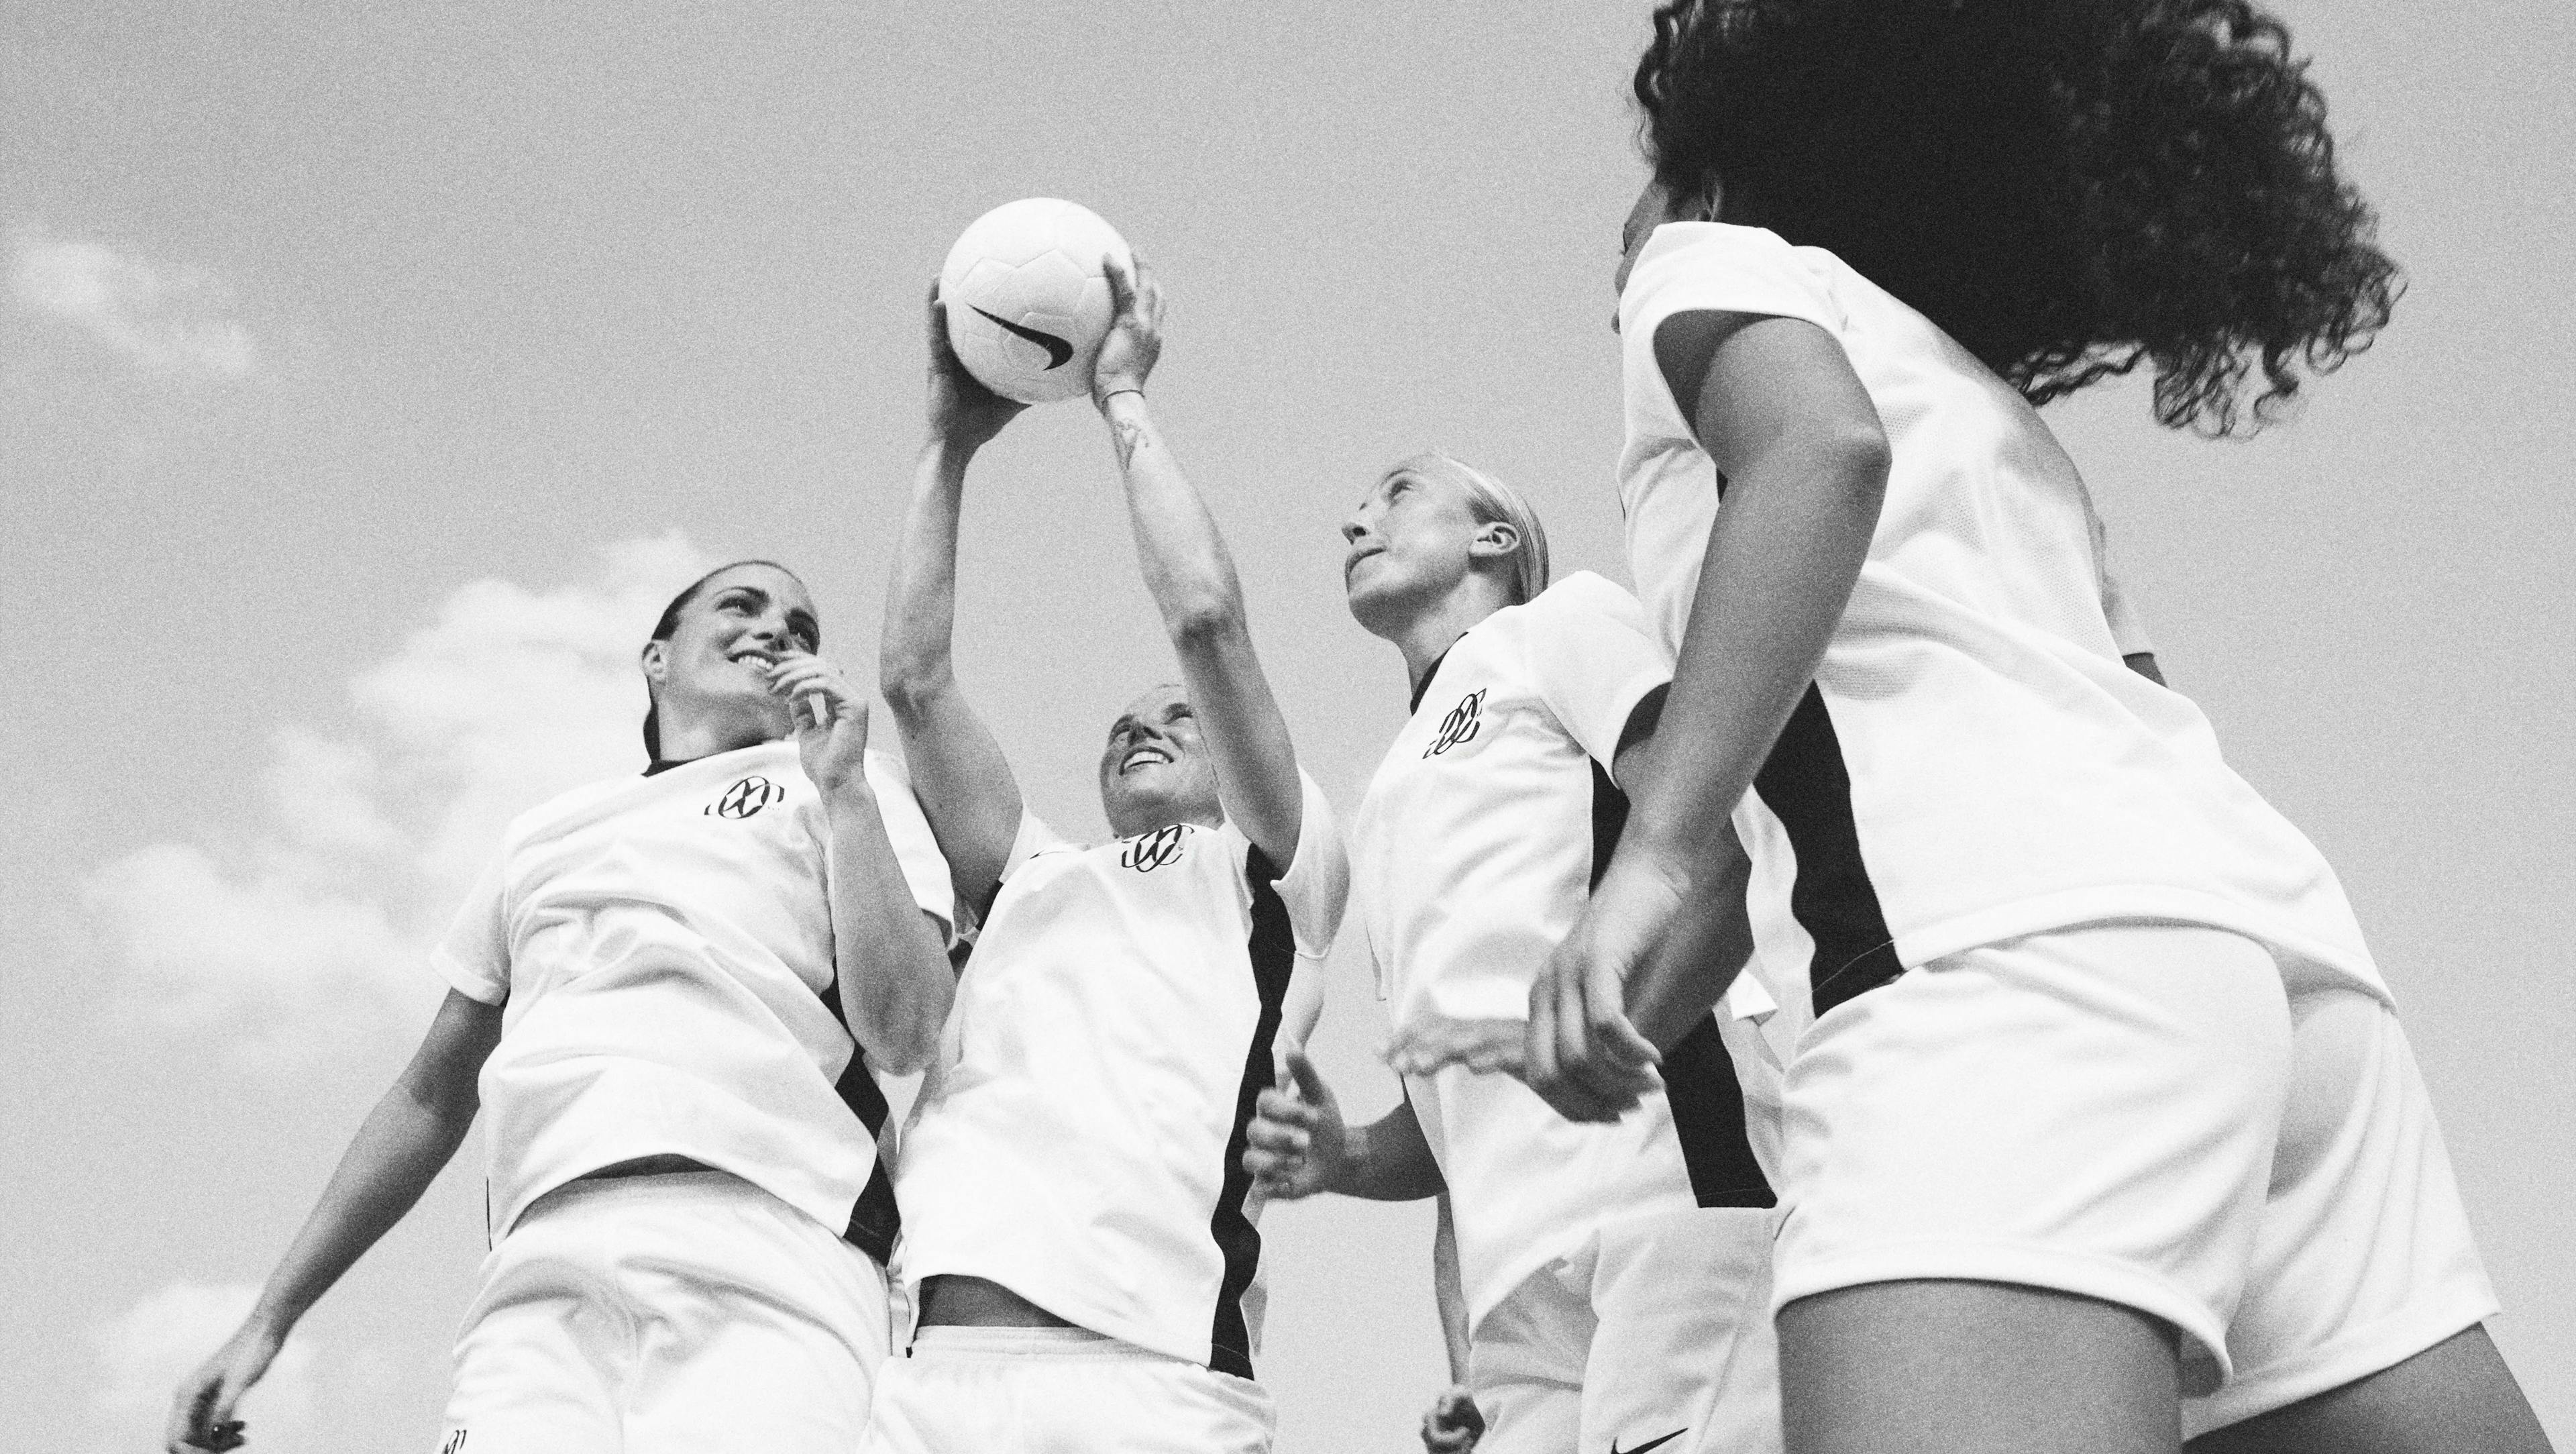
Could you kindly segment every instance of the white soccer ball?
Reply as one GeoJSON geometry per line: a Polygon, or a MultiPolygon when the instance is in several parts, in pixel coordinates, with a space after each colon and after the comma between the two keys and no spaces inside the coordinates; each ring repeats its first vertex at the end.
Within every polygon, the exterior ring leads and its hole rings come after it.
{"type": "Polygon", "coordinates": [[[992,391],[1023,403],[1047,402],[1086,393],[1112,316],[1112,296],[1103,261],[1111,256],[1132,267],[1132,253],[1124,239],[1102,219],[1078,203],[1034,197],[996,207],[968,226],[950,251],[939,275],[951,344],[966,368],[992,391]]]}

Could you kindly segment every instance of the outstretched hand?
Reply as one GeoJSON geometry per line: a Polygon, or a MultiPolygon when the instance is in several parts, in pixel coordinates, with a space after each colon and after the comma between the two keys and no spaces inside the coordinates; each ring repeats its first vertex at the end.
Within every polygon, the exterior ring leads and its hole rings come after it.
{"type": "Polygon", "coordinates": [[[790,702],[801,761],[807,775],[827,798],[864,778],[864,760],[869,728],[869,697],[855,688],[832,663],[813,653],[786,651],[768,669],[768,690],[790,702]]]}
{"type": "Polygon", "coordinates": [[[1290,1049],[1286,1055],[1289,1086],[1264,1090],[1258,1099],[1255,1118],[1248,1127],[1243,1165],[1267,1194],[1277,1200],[1296,1200],[1334,1187],[1348,1166],[1348,1132],[1336,1099],[1302,1049],[1290,1049]]]}
{"type": "Polygon", "coordinates": [[[1146,267],[1140,254],[1128,264],[1113,256],[1104,259],[1104,270],[1112,292],[1113,320],[1095,361],[1092,394],[1095,405],[1104,408],[1113,392],[1141,391],[1157,362],[1163,344],[1162,327],[1164,308],[1163,292],[1146,267]]]}
{"type": "Polygon", "coordinates": [[[177,1388],[165,1427],[165,1454],[220,1454],[244,1445],[243,1423],[232,1416],[237,1403],[265,1372],[283,1341],[247,1324],[177,1388]]]}
{"type": "Polygon", "coordinates": [[[928,419],[932,436],[973,450],[996,436],[1026,405],[994,393],[970,373],[955,352],[948,331],[945,304],[934,279],[928,296],[928,419]]]}

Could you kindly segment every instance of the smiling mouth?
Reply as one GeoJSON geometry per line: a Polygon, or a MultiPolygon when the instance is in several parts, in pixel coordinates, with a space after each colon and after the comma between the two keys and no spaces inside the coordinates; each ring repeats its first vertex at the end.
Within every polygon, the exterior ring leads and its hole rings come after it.
{"type": "Polygon", "coordinates": [[[1132,751],[1120,762],[1119,775],[1124,776],[1143,764],[1171,765],[1174,760],[1171,754],[1157,747],[1141,747],[1132,751]]]}
{"type": "Polygon", "coordinates": [[[730,654],[727,659],[732,662],[750,664],[765,671],[777,665],[777,658],[768,652],[760,650],[747,650],[730,654]]]}

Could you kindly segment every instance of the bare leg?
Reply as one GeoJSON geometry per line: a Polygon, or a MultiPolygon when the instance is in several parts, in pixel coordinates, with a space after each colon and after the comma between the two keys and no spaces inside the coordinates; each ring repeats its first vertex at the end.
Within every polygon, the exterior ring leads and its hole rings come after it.
{"type": "Polygon", "coordinates": [[[2483,1326],[2466,1330],[2394,1366],[2288,1406],[2205,1434],[2189,1443],[2190,1454],[2552,1454],[2548,1438],[2483,1326]]]}
{"type": "Polygon", "coordinates": [[[1917,1280],[1862,1285],[1798,1299],[1778,1314],[1786,1445],[1791,1454],[2174,1454],[2179,1445],[2177,1335],[2167,1324],[2130,1308],[2065,1293],[2000,1283],[1917,1280]]]}

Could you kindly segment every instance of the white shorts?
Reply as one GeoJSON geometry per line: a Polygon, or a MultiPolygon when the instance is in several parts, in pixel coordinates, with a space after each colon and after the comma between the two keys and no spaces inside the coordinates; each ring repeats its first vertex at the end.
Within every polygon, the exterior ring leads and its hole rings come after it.
{"type": "Polygon", "coordinates": [[[719,1172],[577,1180],[540,1197],[490,1253],[454,1353],[455,1383],[439,1448],[482,1454],[687,1454],[716,1449],[758,1449],[770,1454],[850,1454],[864,1428],[872,1379],[888,1355],[887,1289],[881,1268],[829,1229],[749,1183],[719,1172]]]}
{"type": "Polygon", "coordinates": [[[918,1331],[908,1355],[890,1361],[880,1374],[863,1454],[1255,1454],[1270,1450],[1277,1420],[1269,1394],[1258,1384],[1082,1329],[931,1326],[918,1331]]]}
{"type": "Polygon", "coordinates": [[[1541,1267],[1478,1321],[1470,1342],[1470,1388],[1488,1426],[1477,1454],[1629,1454],[1652,1447],[1659,1454],[1774,1454],[1782,1443],[1776,1355],[1768,1295],[1776,1211],[1747,1208],[1709,1208],[1631,1218],[1605,1227],[1575,1253],[1541,1267]]]}
{"type": "Polygon", "coordinates": [[[2191,925],[2120,923],[2059,930],[1969,950],[1926,965],[1828,1012],[1803,1037],[1786,1079],[1785,1222],[1776,1255],[1774,1303],[1877,1281],[1960,1278],[2057,1289],[2138,1308],[2183,1332],[2186,1436],[2269,1411],[2393,1365],[2496,1312],[2423,1085],[2394,1014],[2381,1000],[2338,978],[2285,978],[2267,948],[2233,933],[2191,925]]]}

